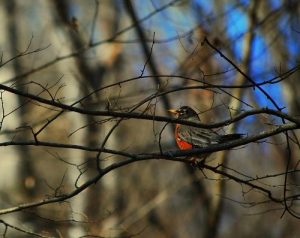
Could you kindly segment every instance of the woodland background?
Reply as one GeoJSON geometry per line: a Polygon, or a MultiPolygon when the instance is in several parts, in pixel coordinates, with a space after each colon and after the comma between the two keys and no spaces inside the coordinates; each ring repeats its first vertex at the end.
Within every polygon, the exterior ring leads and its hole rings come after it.
{"type": "Polygon", "coordinates": [[[25,0],[1,0],[0,5],[0,38],[1,54],[0,77],[0,233],[2,237],[230,237],[299,237],[299,144],[298,137],[300,102],[299,92],[300,2],[296,0],[145,0],[25,0]],[[188,152],[178,152],[173,138],[174,122],[166,109],[189,105],[198,112],[203,126],[221,122],[220,132],[238,132],[246,134],[243,142],[226,147],[238,146],[233,149],[222,151],[221,147],[200,170],[184,162],[188,152]],[[236,116],[244,113],[242,120],[235,120],[236,116]]]}

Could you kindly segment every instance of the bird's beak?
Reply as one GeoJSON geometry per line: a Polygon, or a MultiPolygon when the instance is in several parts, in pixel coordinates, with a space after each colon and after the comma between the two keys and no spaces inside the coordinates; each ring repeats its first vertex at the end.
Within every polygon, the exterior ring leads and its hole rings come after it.
{"type": "Polygon", "coordinates": [[[178,114],[178,111],[175,109],[169,109],[168,111],[173,114],[178,114]]]}

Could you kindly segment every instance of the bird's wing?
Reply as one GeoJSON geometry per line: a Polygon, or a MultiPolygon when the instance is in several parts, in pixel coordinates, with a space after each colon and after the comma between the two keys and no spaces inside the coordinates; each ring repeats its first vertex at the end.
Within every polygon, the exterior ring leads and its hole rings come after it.
{"type": "Polygon", "coordinates": [[[192,144],[197,147],[205,147],[209,145],[210,144],[214,144],[218,143],[218,140],[219,136],[216,132],[212,130],[199,128],[182,125],[179,129],[178,134],[181,140],[185,141],[192,144]]]}

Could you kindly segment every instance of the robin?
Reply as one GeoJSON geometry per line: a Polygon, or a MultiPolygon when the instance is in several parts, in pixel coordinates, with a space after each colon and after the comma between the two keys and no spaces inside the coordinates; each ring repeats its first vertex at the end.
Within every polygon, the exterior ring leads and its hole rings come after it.
{"type": "MultiPolygon", "coordinates": [[[[242,138],[244,134],[233,134],[219,135],[218,133],[211,129],[198,128],[196,127],[186,125],[176,124],[175,132],[175,136],[176,142],[180,150],[187,150],[195,148],[203,148],[213,144],[219,144],[223,143],[242,138]]],[[[193,122],[200,122],[198,115],[193,109],[187,106],[183,106],[178,109],[172,109],[168,111],[176,115],[178,119],[181,119],[193,122]]],[[[198,158],[193,158],[192,157],[192,162],[197,162],[198,159],[202,159],[203,160],[211,154],[205,154],[198,158]]]]}

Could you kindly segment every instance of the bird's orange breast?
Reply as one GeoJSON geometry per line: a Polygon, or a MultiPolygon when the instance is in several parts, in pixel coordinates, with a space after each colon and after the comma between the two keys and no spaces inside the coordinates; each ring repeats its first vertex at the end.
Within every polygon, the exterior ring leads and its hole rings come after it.
{"type": "Polygon", "coordinates": [[[180,150],[188,150],[193,148],[193,145],[192,144],[185,141],[180,138],[179,133],[179,126],[181,125],[177,124],[175,130],[175,135],[177,146],[178,146],[180,150]]]}

